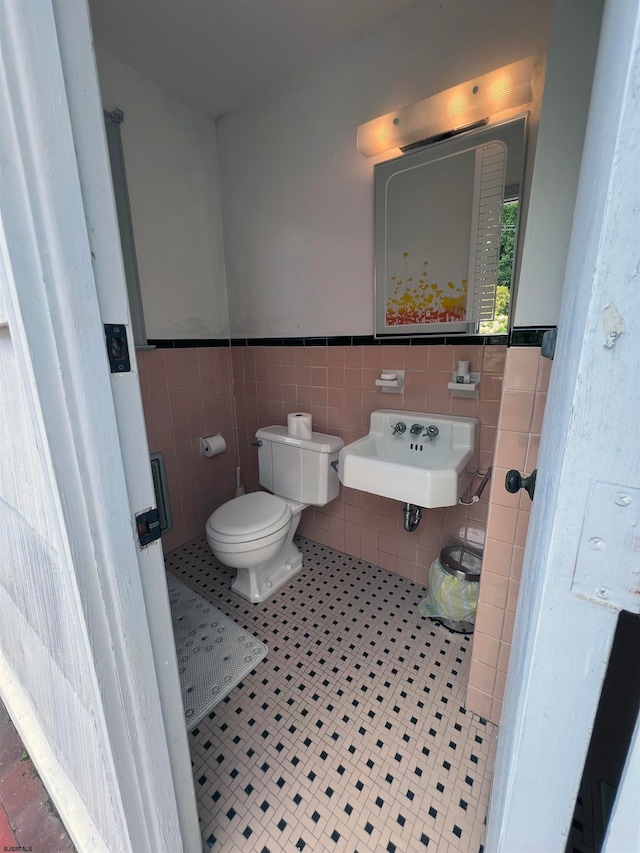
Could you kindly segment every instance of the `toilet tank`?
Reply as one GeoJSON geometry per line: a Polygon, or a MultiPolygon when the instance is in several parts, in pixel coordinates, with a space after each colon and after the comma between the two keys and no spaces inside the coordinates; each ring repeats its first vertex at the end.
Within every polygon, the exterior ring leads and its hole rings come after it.
{"type": "Polygon", "coordinates": [[[341,438],[313,432],[311,439],[301,439],[290,435],[286,426],[271,426],[257,430],[256,437],[261,443],[258,450],[259,478],[260,484],[278,496],[306,504],[324,506],[338,496],[340,484],[336,470],[330,464],[337,460],[339,451],[345,445],[341,438]]]}

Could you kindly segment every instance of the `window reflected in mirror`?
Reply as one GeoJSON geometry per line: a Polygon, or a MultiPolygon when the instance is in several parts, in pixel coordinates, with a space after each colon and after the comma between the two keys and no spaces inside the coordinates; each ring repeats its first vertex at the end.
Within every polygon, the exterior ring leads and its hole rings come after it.
{"type": "Polygon", "coordinates": [[[494,315],[492,320],[484,321],[479,324],[479,333],[486,335],[506,334],[508,329],[515,256],[516,238],[519,208],[519,198],[503,201],[500,235],[500,245],[497,272],[497,280],[494,315]]]}

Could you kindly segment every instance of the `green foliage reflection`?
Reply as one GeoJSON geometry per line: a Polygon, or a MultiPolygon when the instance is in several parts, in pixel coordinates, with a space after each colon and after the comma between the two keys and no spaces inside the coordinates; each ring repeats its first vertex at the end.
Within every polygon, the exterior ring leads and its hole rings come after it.
{"type": "Polygon", "coordinates": [[[500,253],[498,263],[497,290],[494,320],[480,323],[480,334],[505,334],[508,330],[508,320],[510,300],[510,290],[513,270],[516,232],[518,214],[519,200],[505,202],[503,206],[500,253]]]}

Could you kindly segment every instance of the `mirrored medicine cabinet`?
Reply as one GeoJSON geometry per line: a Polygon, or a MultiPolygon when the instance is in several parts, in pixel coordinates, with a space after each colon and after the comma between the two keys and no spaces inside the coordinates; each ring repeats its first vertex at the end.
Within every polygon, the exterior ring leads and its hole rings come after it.
{"type": "Polygon", "coordinates": [[[501,334],[507,332],[509,299],[513,286],[519,207],[523,182],[527,117],[523,115],[432,144],[375,166],[375,333],[377,337],[399,335],[501,334]]]}

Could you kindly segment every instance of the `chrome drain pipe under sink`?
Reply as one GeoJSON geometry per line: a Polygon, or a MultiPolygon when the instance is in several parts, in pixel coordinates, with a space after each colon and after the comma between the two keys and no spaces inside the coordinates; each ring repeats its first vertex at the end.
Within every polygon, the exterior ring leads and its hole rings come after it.
{"type": "Polygon", "coordinates": [[[422,515],[421,507],[414,504],[406,503],[404,504],[403,515],[404,529],[408,532],[414,532],[417,528],[421,519],[422,515]]]}

